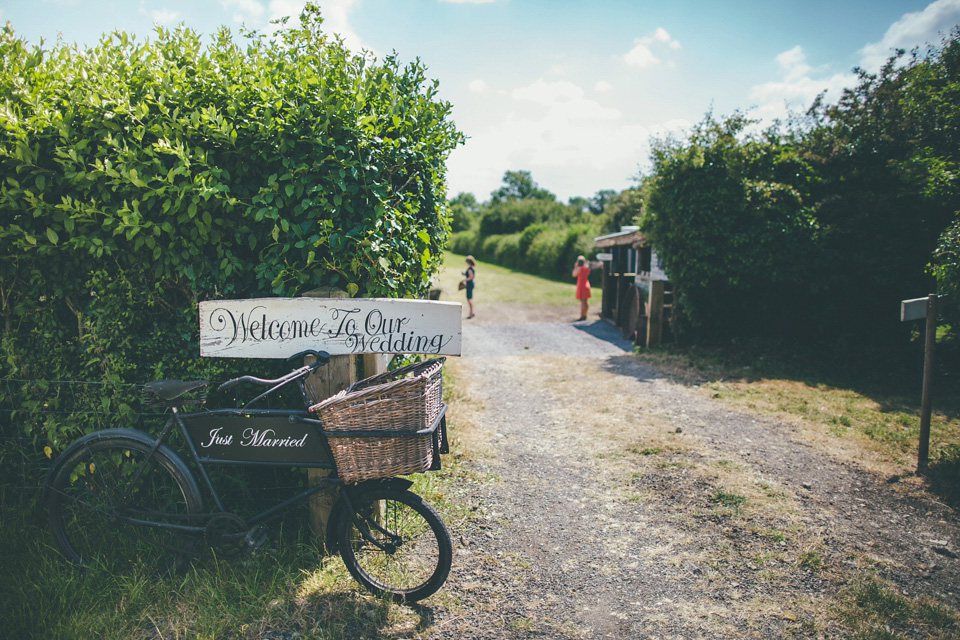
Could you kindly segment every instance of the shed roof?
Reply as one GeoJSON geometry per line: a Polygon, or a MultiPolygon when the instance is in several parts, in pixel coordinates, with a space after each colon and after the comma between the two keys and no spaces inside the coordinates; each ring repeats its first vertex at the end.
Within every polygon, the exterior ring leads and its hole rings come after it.
{"type": "Polygon", "coordinates": [[[627,246],[636,248],[645,243],[646,237],[639,232],[639,227],[635,226],[623,226],[619,232],[594,238],[594,248],[604,248],[618,246],[627,246]]]}

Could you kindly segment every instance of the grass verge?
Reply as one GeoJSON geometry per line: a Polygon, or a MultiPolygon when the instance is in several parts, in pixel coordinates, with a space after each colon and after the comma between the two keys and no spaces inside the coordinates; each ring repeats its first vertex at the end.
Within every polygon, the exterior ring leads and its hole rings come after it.
{"type": "MultiPolygon", "coordinates": [[[[725,346],[640,350],[639,359],[685,384],[699,388],[705,394],[736,406],[791,421],[799,427],[804,437],[836,456],[875,472],[898,478],[910,476],[916,470],[920,430],[920,396],[922,367],[896,364],[884,367],[838,366],[830,357],[756,343],[733,343],[725,346]]],[[[960,507],[960,395],[953,392],[949,373],[944,372],[935,384],[931,425],[929,467],[924,479],[927,487],[956,508],[960,507]]]]}
{"type": "MultiPolygon", "coordinates": [[[[568,283],[558,282],[527,274],[517,272],[485,262],[476,262],[476,298],[484,303],[513,303],[535,305],[562,305],[570,307],[574,301],[575,283],[573,279],[568,283]]],[[[434,284],[442,290],[442,300],[464,300],[464,294],[457,291],[457,284],[466,268],[463,255],[446,252],[444,256],[444,265],[434,284]]]]}

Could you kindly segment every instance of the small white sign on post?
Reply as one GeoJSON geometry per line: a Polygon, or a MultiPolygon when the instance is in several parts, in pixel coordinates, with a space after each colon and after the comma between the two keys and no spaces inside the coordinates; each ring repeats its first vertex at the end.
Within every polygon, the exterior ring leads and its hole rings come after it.
{"type": "Polygon", "coordinates": [[[901,320],[902,322],[925,318],[927,314],[928,298],[920,298],[901,301],[901,320]]]}
{"type": "Polygon", "coordinates": [[[310,297],[204,301],[199,304],[200,354],[205,357],[285,358],[304,350],[322,350],[334,355],[385,353],[419,353],[437,355],[459,355],[461,351],[461,303],[403,299],[311,298],[310,297]]]}

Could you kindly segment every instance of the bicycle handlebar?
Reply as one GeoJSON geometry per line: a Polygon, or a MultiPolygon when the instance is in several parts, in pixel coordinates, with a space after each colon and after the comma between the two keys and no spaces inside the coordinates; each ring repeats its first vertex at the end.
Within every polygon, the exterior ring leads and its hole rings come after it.
{"type": "Polygon", "coordinates": [[[264,386],[270,386],[282,384],[293,380],[317,369],[329,363],[330,355],[326,351],[305,350],[287,358],[287,362],[303,358],[308,355],[314,357],[315,361],[297,369],[276,379],[265,379],[247,375],[232,379],[224,382],[218,386],[218,390],[225,390],[233,387],[243,382],[248,382],[264,386]]]}

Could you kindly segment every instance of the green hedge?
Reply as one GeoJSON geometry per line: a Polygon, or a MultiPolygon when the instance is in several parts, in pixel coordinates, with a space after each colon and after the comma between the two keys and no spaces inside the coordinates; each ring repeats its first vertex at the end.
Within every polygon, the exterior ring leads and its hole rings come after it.
{"type": "Polygon", "coordinates": [[[546,223],[534,223],[522,232],[482,237],[478,231],[464,231],[451,235],[450,250],[463,255],[472,254],[478,259],[494,263],[501,266],[560,281],[570,280],[570,273],[578,255],[589,255],[593,251],[593,239],[597,234],[596,228],[588,223],[557,227],[546,223]]]}
{"type": "MultiPolygon", "coordinates": [[[[308,5],[296,26],[286,27],[271,39],[252,32],[242,47],[223,29],[207,47],[191,29],[157,30],[156,40],[141,42],[121,33],[104,37],[96,47],[80,50],[60,44],[51,49],[31,48],[7,25],[0,36],[0,97],[0,302],[4,325],[0,377],[142,383],[159,376],[216,375],[253,364],[199,360],[196,309],[201,299],[294,295],[329,284],[366,297],[410,297],[425,292],[449,233],[444,184],[446,156],[464,139],[449,119],[450,105],[437,98],[437,83],[428,80],[420,62],[403,65],[392,55],[381,61],[354,55],[322,31],[319,10],[308,5]]],[[[83,424],[63,426],[63,431],[84,430],[83,424]]]]}

